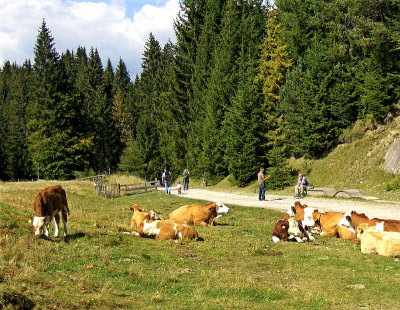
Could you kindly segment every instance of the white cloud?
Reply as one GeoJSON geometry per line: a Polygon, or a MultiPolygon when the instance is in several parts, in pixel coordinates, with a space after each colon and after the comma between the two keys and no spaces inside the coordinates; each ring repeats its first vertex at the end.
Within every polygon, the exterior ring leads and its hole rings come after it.
{"type": "Polygon", "coordinates": [[[115,67],[121,57],[127,65],[132,78],[140,71],[141,61],[144,45],[151,31],[162,46],[170,39],[174,41],[173,21],[179,12],[179,0],[169,0],[162,6],[145,5],[131,17],[127,16],[124,1],[98,2],[89,1],[85,2],[76,2],[72,0],[0,0],[0,65],[6,60],[22,64],[24,60],[29,58],[33,59],[33,50],[43,17],[55,40],[55,47],[61,53],[67,49],[74,50],[79,46],[84,46],[89,50],[91,46],[97,48],[103,60],[103,66],[109,57],[115,67]]]}

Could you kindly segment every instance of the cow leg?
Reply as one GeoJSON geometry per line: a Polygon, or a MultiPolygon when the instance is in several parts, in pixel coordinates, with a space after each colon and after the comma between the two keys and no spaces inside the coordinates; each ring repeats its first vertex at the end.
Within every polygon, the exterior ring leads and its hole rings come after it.
{"type": "Polygon", "coordinates": [[[67,212],[64,208],[62,211],[63,228],[64,229],[63,236],[66,237],[67,235],[67,212]]]}
{"type": "Polygon", "coordinates": [[[44,234],[47,238],[49,234],[49,224],[51,223],[52,219],[52,217],[48,217],[46,216],[44,225],[43,229],[44,227],[44,234]]]}
{"type": "Polygon", "coordinates": [[[60,215],[57,213],[54,217],[54,237],[58,237],[59,235],[59,231],[60,219],[60,215]]]}

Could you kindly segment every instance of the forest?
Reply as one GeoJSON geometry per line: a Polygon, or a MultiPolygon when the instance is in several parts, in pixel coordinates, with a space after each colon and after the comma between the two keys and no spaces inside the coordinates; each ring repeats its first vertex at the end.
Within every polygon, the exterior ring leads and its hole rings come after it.
{"type": "Polygon", "coordinates": [[[167,165],[176,176],[187,167],[193,176],[207,176],[215,181],[230,175],[237,186],[244,186],[253,181],[261,165],[275,177],[275,186],[284,186],[290,170],[286,165],[289,157],[322,158],[340,143],[341,133],[359,120],[380,123],[388,122],[398,109],[400,94],[400,0],[275,0],[273,5],[263,0],[180,0],[181,10],[174,23],[176,43],[169,42],[162,47],[151,32],[145,44],[140,74],[131,78],[122,58],[114,67],[109,59],[104,65],[96,48],[79,47],[59,53],[45,19],[39,27],[32,60],[28,58],[22,65],[5,61],[0,70],[0,180],[37,179],[69,179],[93,173],[126,172],[151,180],[167,165]]]}

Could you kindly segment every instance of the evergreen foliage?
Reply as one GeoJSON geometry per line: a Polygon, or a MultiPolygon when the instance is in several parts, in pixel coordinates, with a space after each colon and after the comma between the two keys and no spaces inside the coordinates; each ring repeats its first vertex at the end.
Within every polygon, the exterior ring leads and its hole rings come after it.
{"type": "Polygon", "coordinates": [[[291,178],[286,161],[287,156],[318,158],[325,156],[338,144],[341,133],[359,120],[371,119],[375,122],[386,122],[396,113],[400,95],[400,5],[399,1],[361,0],[275,0],[273,10],[262,0],[181,0],[181,10],[174,23],[176,43],[167,42],[163,47],[151,33],[145,44],[142,62],[142,72],[132,80],[123,59],[118,60],[115,70],[109,59],[104,67],[96,47],[81,47],[58,54],[50,31],[43,20],[36,39],[33,62],[27,61],[21,66],[6,61],[0,69],[0,180],[30,178],[71,178],[78,172],[111,172],[120,169],[153,180],[167,164],[174,175],[181,175],[183,168],[189,168],[192,175],[219,179],[231,173],[238,185],[243,186],[254,180],[259,167],[264,165],[273,177],[269,182],[272,187],[283,188],[291,178]]]}

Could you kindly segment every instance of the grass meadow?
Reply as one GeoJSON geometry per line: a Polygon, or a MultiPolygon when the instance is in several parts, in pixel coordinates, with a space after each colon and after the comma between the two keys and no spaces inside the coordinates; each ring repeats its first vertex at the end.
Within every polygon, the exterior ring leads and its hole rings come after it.
{"type": "Polygon", "coordinates": [[[303,244],[293,243],[271,243],[272,224],[283,215],[272,210],[231,206],[231,212],[218,220],[219,226],[196,228],[204,241],[185,241],[181,243],[138,238],[121,232],[130,231],[130,205],[140,204],[167,217],[169,212],[180,206],[195,202],[181,197],[165,195],[162,191],[127,197],[107,199],[95,195],[92,182],[86,181],[58,182],[0,183],[0,308],[17,309],[33,307],[39,309],[263,309],[398,309],[400,305],[400,259],[361,254],[358,244],[347,241],[317,237],[315,242],[303,244]],[[71,211],[68,238],[35,239],[27,217],[33,215],[32,204],[33,198],[41,188],[59,183],[65,188],[71,211]]]}

